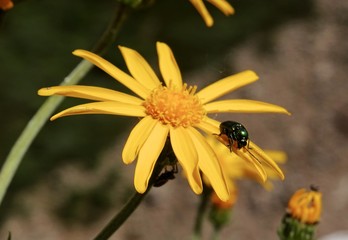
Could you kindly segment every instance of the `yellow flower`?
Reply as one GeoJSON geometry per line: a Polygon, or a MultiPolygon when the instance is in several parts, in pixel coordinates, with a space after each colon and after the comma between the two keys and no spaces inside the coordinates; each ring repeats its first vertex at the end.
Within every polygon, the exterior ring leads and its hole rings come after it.
{"type": "MultiPolygon", "coordinates": [[[[246,178],[254,180],[258,182],[262,185],[268,190],[271,190],[273,186],[269,179],[273,180],[279,178],[283,179],[283,176],[279,172],[279,170],[275,169],[270,165],[262,158],[255,160],[261,162],[259,163],[265,162],[266,164],[261,166],[264,170],[264,171],[258,172],[259,169],[254,167],[254,165],[234,153],[235,152],[231,153],[227,147],[223,145],[212,136],[207,136],[206,138],[210,146],[213,148],[222,167],[224,175],[225,175],[230,194],[230,199],[226,202],[221,202],[220,205],[225,206],[233,206],[237,198],[237,187],[235,183],[236,180],[244,179],[246,178]],[[265,181],[265,177],[267,176],[267,181],[265,181]],[[264,177],[263,172],[266,173],[264,177]]],[[[264,154],[273,159],[276,163],[284,163],[286,160],[286,154],[281,151],[271,151],[269,150],[264,152],[264,154]]],[[[210,185],[209,180],[204,177],[206,184],[210,185]]],[[[249,148],[248,151],[252,152],[254,150],[249,148]]],[[[212,201],[214,203],[218,202],[216,199],[212,201]]]]}
{"type": "MultiPolygon", "coordinates": [[[[137,158],[134,181],[135,188],[140,194],[145,192],[154,167],[168,137],[170,136],[170,141],[174,152],[187,177],[189,183],[194,192],[199,195],[202,191],[202,184],[200,170],[206,175],[218,196],[223,200],[227,200],[229,196],[228,189],[218,160],[214,151],[197,128],[211,135],[219,132],[219,122],[208,117],[207,113],[232,112],[261,112],[288,113],[284,108],[274,105],[262,102],[241,99],[235,100],[212,101],[238,88],[258,80],[257,75],[251,71],[247,71],[221,79],[196,93],[197,86],[187,86],[182,80],[181,74],[171,49],[166,44],[158,42],[157,49],[159,60],[159,66],[164,82],[164,86],[148,63],[137,51],[124,47],[119,47],[131,75],[124,72],[96,54],[83,50],[77,50],[72,53],[91,62],[110,75],[137,95],[135,96],[104,88],[88,86],[58,86],[39,89],[38,94],[43,96],[60,95],[95,100],[96,102],[79,105],[65,110],[53,116],[51,120],[65,116],[83,114],[105,114],[129,116],[142,118],[131,132],[122,153],[122,157],[125,164],[130,164],[137,158]]],[[[281,174],[281,170],[277,168],[281,174]]]]}
{"type": "Polygon", "coordinates": [[[310,191],[309,191],[304,188],[298,190],[294,194],[290,199],[288,205],[287,212],[294,218],[299,220],[300,222],[308,224],[314,224],[319,222],[321,213],[322,205],[322,194],[316,188],[312,187],[310,191]]]}
{"type": "MultiPolygon", "coordinates": [[[[279,178],[283,179],[284,177],[279,169],[274,166],[273,162],[280,163],[284,163],[286,160],[286,154],[281,151],[263,151],[259,148],[255,149],[256,144],[252,144],[253,147],[246,148],[245,150],[240,150],[236,149],[239,153],[239,155],[230,152],[227,147],[219,143],[216,139],[211,136],[207,136],[207,140],[211,146],[215,151],[225,174],[227,178],[231,181],[248,178],[257,181],[269,190],[273,187],[270,181],[265,180],[279,178]],[[262,151],[261,153],[255,153],[255,150],[262,151]],[[259,167],[255,167],[254,164],[260,164],[259,167]],[[265,162],[265,165],[261,164],[265,162]]],[[[250,144],[252,143],[249,139],[250,144]]]]}
{"type": "MultiPolygon", "coordinates": [[[[203,1],[204,0],[190,0],[190,1],[199,13],[205,22],[208,27],[210,27],[212,26],[214,22],[212,17],[208,11],[203,1]]],[[[206,0],[212,4],[227,16],[230,15],[234,14],[234,10],[232,6],[225,0],[206,0]]]]}
{"type": "Polygon", "coordinates": [[[11,0],[0,0],[0,9],[4,10],[4,11],[8,10],[12,8],[14,4],[13,3],[11,0]]]}

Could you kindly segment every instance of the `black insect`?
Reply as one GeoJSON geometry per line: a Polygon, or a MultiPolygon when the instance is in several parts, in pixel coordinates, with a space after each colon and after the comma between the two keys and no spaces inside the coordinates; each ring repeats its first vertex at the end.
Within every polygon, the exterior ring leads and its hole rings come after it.
{"type": "Polygon", "coordinates": [[[222,137],[227,137],[228,145],[228,146],[231,152],[233,144],[236,144],[238,149],[245,147],[248,143],[249,139],[248,134],[248,132],[245,127],[241,124],[237,122],[231,121],[225,121],[220,124],[220,132],[219,136],[222,137]]]}
{"type": "Polygon", "coordinates": [[[159,175],[155,181],[153,185],[154,187],[158,187],[162,186],[168,182],[170,180],[176,179],[175,178],[175,174],[178,173],[178,169],[176,164],[171,166],[173,167],[169,170],[168,171],[166,167],[164,170],[164,172],[159,175]]]}

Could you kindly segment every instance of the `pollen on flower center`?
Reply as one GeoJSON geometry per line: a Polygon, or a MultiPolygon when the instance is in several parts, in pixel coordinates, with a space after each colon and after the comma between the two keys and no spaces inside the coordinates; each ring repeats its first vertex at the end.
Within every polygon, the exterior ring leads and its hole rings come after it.
{"type": "Polygon", "coordinates": [[[196,86],[188,87],[184,84],[183,88],[179,90],[178,89],[161,86],[155,89],[145,101],[144,105],[147,114],[160,121],[164,124],[169,124],[175,127],[181,126],[186,127],[191,126],[200,122],[205,115],[205,111],[198,97],[194,95],[196,90],[196,86]]]}

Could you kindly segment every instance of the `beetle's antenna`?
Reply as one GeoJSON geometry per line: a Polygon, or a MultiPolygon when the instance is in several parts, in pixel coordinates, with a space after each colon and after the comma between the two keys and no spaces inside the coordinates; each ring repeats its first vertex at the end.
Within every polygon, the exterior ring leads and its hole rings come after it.
{"type": "Polygon", "coordinates": [[[249,147],[250,140],[248,140],[248,142],[247,147],[244,147],[245,150],[255,159],[261,164],[262,164],[260,160],[258,160],[258,158],[253,154],[249,151],[249,149],[253,149],[249,147]]]}

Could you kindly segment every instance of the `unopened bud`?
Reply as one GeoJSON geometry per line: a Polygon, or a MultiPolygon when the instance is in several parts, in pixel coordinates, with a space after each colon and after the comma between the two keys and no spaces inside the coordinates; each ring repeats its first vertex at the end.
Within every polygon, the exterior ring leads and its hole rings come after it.
{"type": "Polygon", "coordinates": [[[312,187],[309,191],[303,188],[296,191],[289,201],[286,213],[283,219],[280,227],[278,231],[278,234],[281,240],[313,240],[314,238],[315,229],[319,221],[321,213],[322,205],[321,198],[321,194],[317,188],[312,187]]]}

